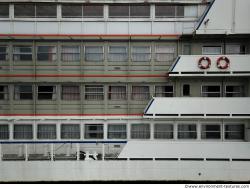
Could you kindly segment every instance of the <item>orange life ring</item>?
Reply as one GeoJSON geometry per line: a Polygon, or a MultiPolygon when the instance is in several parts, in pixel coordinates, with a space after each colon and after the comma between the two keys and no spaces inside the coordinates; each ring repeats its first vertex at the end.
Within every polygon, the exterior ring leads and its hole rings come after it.
{"type": "Polygon", "coordinates": [[[217,60],[217,68],[222,69],[227,69],[229,67],[230,61],[227,57],[223,56],[221,58],[220,56],[217,60]],[[226,62],[223,64],[221,64],[222,59],[224,61],[226,62]]]}
{"type": "Polygon", "coordinates": [[[203,56],[205,57],[201,57],[198,62],[198,67],[201,69],[206,69],[210,68],[211,64],[211,61],[209,57],[203,56]],[[208,62],[205,64],[203,64],[204,61],[208,62]]]}

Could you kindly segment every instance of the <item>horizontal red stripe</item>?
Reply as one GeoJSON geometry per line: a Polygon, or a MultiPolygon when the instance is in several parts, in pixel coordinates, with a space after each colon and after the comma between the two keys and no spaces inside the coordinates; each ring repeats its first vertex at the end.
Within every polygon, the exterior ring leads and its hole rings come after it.
{"type": "Polygon", "coordinates": [[[143,116],[143,114],[0,114],[0,116],[143,116]]]}

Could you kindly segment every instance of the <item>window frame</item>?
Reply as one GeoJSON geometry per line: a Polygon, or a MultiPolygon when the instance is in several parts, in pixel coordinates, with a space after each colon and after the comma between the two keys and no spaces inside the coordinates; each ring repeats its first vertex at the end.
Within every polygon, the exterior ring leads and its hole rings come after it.
{"type": "Polygon", "coordinates": [[[1,97],[0,100],[0,101],[9,100],[10,93],[10,89],[9,85],[5,84],[1,84],[0,87],[6,88],[6,92],[4,88],[3,92],[0,91],[0,96],[3,95],[4,96],[3,100],[1,97]]]}
{"type": "Polygon", "coordinates": [[[93,85],[89,84],[88,85],[84,85],[84,99],[88,101],[103,101],[105,97],[105,87],[104,85],[92,84],[93,85]],[[86,92],[86,87],[89,87],[90,86],[92,87],[90,88],[96,88],[94,87],[91,86],[99,86],[100,87],[95,87],[98,88],[102,88],[102,92],[96,92],[98,93],[90,92],[86,92]],[[88,97],[87,99],[87,95],[92,95],[90,96],[96,95],[94,96],[98,95],[96,96],[101,96],[101,98],[93,99],[94,98],[90,98],[88,97]]]}
{"type": "Polygon", "coordinates": [[[60,58],[63,63],[68,62],[72,63],[73,62],[80,62],[81,60],[81,45],[69,45],[63,44],[62,46],[61,44],[60,54],[60,58]],[[78,52],[76,53],[77,52],[73,52],[67,53],[68,52],[63,52],[63,48],[65,47],[78,47],[78,52]],[[64,55],[70,55],[74,57],[74,56],[78,55],[79,57],[78,59],[72,58],[72,60],[64,60],[64,55]]]}
{"type": "MultiPolygon", "coordinates": [[[[44,140],[57,139],[57,123],[49,123],[45,122],[39,123],[39,122],[35,125],[36,127],[36,136],[38,140],[44,140]],[[54,137],[46,137],[48,138],[42,137],[44,138],[39,137],[39,126],[40,126],[42,125],[53,125],[55,127],[55,131],[54,135],[55,133],[54,137]]],[[[52,133],[50,132],[41,132],[44,133],[48,134],[46,133],[52,133]]],[[[53,132],[52,134],[49,134],[53,136],[53,132]]]]}
{"type": "Polygon", "coordinates": [[[135,140],[149,140],[151,137],[151,128],[150,123],[131,123],[130,126],[130,139],[135,140]],[[142,134],[142,131],[136,130],[133,131],[133,128],[138,126],[135,125],[145,125],[149,128],[145,130],[147,130],[148,131],[144,131],[143,133],[144,134],[138,137],[137,135],[140,134],[142,134]]]}
{"type": "Polygon", "coordinates": [[[128,99],[128,95],[127,86],[125,85],[108,85],[108,100],[116,101],[120,101],[120,100],[124,101],[128,99]],[[111,92],[110,88],[112,87],[125,87],[125,93],[119,93],[111,92]],[[115,98],[117,99],[112,98],[112,94],[119,94],[119,96],[125,96],[125,98],[115,98]]]}
{"type": "Polygon", "coordinates": [[[84,45],[84,54],[83,52],[84,56],[84,61],[87,62],[99,62],[97,63],[101,62],[104,62],[105,58],[105,47],[104,45],[100,45],[96,44],[98,45],[84,45]],[[89,48],[94,47],[101,47],[102,49],[101,53],[88,53],[86,52],[86,48],[87,48],[91,47],[89,48]],[[97,55],[101,55],[100,61],[99,59],[97,60],[90,60],[87,58],[87,54],[89,54],[93,55],[93,54],[97,55]]]}
{"type": "Polygon", "coordinates": [[[107,60],[110,62],[127,62],[129,59],[128,46],[126,45],[108,45],[108,49],[107,60]],[[110,47],[125,47],[126,51],[125,54],[121,53],[111,53],[110,51],[110,47]],[[125,55],[125,59],[121,61],[116,59],[117,60],[111,60],[113,59],[109,56],[112,55],[118,55],[116,54],[121,55],[125,55]]]}
{"type": "MultiPolygon", "coordinates": [[[[34,132],[33,134],[34,130],[34,125],[33,123],[23,122],[24,123],[18,122],[20,123],[14,123],[13,126],[13,139],[16,140],[33,140],[34,138],[34,132]],[[27,125],[31,126],[31,131],[29,131],[29,134],[32,136],[29,138],[26,137],[26,138],[23,136],[24,137],[18,138],[16,138],[16,134],[15,127],[17,125],[24,125],[28,126],[27,125]]],[[[24,136],[24,133],[26,132],[22,132],[24,136]]]]}
{"type": "Polygon", "coordinates": [[[50,62],[54,63],[58,61],[58,49],[57,45],[46,45],[44,44],[40,45],[40,44],[36,46],[36,60],[39,62],[50,62]],[[45,51],[39,52],[39,47],[55,47],[55,52],[53,53],[54,52],[49,53],[51,52],[43,52],[45,51]],[[47,57],[52,56],[52,58],[50,61],[49,58],[45,60],[46,59],[42,59],[40,58],[39,60],[39,55],[45,55],[49,56],[47,57]],[[53,55],[55,55],[55,59],[53,59],[53,55]]]}
{"type": "Polygon", "coordinates": [[[75,123],[69,122],[71,123],[62,122],[64,123],[60,123],[60,139],[78,140],[81,139],[81,124],[79,123],[75,123]],[[73,124],[75,128],[75,126],[77,127],[77,131],[72,132],[72,131],[70,132],[66,132],[69,133],[65,136],[63,136],[67,133],[64,131],[63,133],[63,126],[68,127],[70,125],[72,126],[73,124]],[[77,135],[78,136],[73,136],[73,135],[77,135]]]}
{"type": "Polygon", "coordinates": [[[92,140],[90,139],[97,140],[103,140],[104,138],[104,124],[102,123],[85,123],[84,126],[84,139],[88,139],[92,140]],[[100,130],[96,129],[96,132],[93,130],[89,132],[89,128],[87,131],[87,127],[91,126],[89,127],[94,126],[100,126],[103,128],[99,131],[100,130]],[[89,134],[96,134],[97,136],[98,137],[90,137],[89,134]],[[98,136],[99,134],[101,136],[98,136]]]}
{"type": "Polygon", "coordinates": [[[130,49],[131,53],[130,51],[130,57],[131,61],[136,63],[139,62],[146,62],[148,63],[152,61],[152,49],[151,45],[131,45],[130,49]],[[134,47],[135,48],[139,48],[137,47],[149,47],[149,52],[145,52],[147,53],[143,52],[144,53],[139,52],[140,53],[136,52],[138,53],[133,52],[134,47]],[[146,61],[145,59],[143,60],[138,60],[138,58],[135,58],[136,56],[137,55],[149,55],[149,57],[146,61]],[[134,58],[133,56],[134,56],[135,56],[134,58]]]}
{"type": "MultiPolygon", "coordinates": [[[[223,139],[226,141],[244,141],[246,136],[245,137],[246,133],[246,130],[245,132],[246,126],[247,124],[244,122],[225,122],[223,126],[224,130],[224,134],[223,132],[224,136],[223,139]],[[229,133],[233,131],[228,132],[230,131],[228,131],[226,130],[226,126],[229,125],[242,125],[243,127],[243,138],[238,139],[240,138],[235,139],[233,138],[234,139],[228,138],[226,138],[226,134],[227,132],[229,133]]],[[[241,132],[235,131],[234,130],[233,133],[238,133],[236,132],[240,133],[241,132]]]]}
{"type": "Polygon", "coordinates": [[[12,54],[12,60],[15,62],[32,62],[33,60],[33,46],[31,45],[13,45],[12,54]],[[22,48],[22,47],[26,48],[30,48],[30,52],[15,52],[15,47],[22,48]],[[30,59],[24,60],[23,61],[22,55],[26,56],[30,56],[30,59]],[[16,58],[17,57],[19,58],[16,58]]]}
{"type": "Polygon", "coordinates": [[[154,123],[153,126],[153,135],[155,140],[173,140],[174,138],[174,124],[172,123],[165,122],[163,123],[154,123]],[[171,126],[172,126],[172,131],[167,130],[161,131],[163,130],[157,131],[155,130],[157,130],[156,127],[159,126],[166,126],[164,125],[171,126]],[[158,136],[157,138],[157,135],[162,134],[161,136],[164,136],[164,134],[169,134],[167,133],[171,133],[171,136],[173,136],[169,138],[167,137],[160,137],[158,136]]]}
{"type": "MultiPolygon", "coordinates": [[[[55,101],[57,98],[57,85],[46,85],[42,84],[44,85],[37,85],[36,88],[36,92],[37,98],[36,96],[37,100],[42,100],[42,101],[46,100],[51,101],[55,101]],[[53,99],[39,99],[39,90],[38,90],[40,86],[44,87],[49,86],[47,87],[52,86],[53,87],[52,98],[53,99]]],[[[42,92],[42,94],[51,94],[48,92],[42,92]]]]}
{"type": "Polygon", "coordinates": [[[199,133],[198,132],[198,124],[194,122],[181,122],[177,123],[177,139],[180,140],[197,140],[198,138],[199,133]],[[182,125],[187,125],[191,126],[189,125],[195,126],[195,131],[180,131],[180,128],[178,128],[182,125]],[[191,137],[182,137],[181,138],[180,133],[195,133],[195,137],[191,138],[193,137],[189,138],[191,137]]]}
{"type": "Polygon", "coordinates": [[[202,55],[221,55],[223,51],[222,46],[223,45],[203,45],[202,48],[202,55]],[[215,53],[206,53],[204,52],[204,48],[208,48],[206,47],[211,48],[220,47],[220,53],[219,54],[215,53]]]}
{"type": "Polygon", "coordinates": [[[20,101],[27,100],[33,100],[34,98],[34,88],[32,84],[28,85],[29,84],[16,84],[18,85],[14,85],[14,100],[22,100],[20,101]],[[18,89],[16,88],[21,86],[31,86],[31,92],[20,92],[20,88],[17,90],[18,89]],[[31,94],[31,99],[21,99],[21,95],[24,94],[31,94]]]}
{"type": "Polygon", "coordinates": [[[60,92],[61,90],[61,100],[64,101],[80,101],[81,99],[81,86],[76,84],[72,85],[68,84],[63,84],[59,87],[61,88],[60,92]],[[65,94],[63,88],[65,87],[78,87],[78,93],[70,91],[71,92],[66,92],[65,94]],[[79,99],[69,99],[71,100],[64,99],[64,95],[66,94],[67,95],[73,95],[71,94],[76,95],[78,94],[77,98],[79,99]]]}
{"type": "Polygon", "coordinates": [[[149,100],[150,98],[150,93],[151,95],[150,90],[150,85],[131,85],[131,100],[142,101],[149,100]],[[133,91],[133,87],[147,87],[148,89],[148,93],[134,93],[133,91]],[[135,98],[134,95],[137,94],[144,94],[146,96],[147,94],[147,98],[135,98]]]}
{"type": "Polygon", "coordinates": [[[154,96],[157,97],[174,97],[175,95],[175,89],[174,84],[168,84],[164,85],[154,85],[154,96]],[[167,86],[172,86],[173,89],[172,92],[161,92],[163,93],[156,92],[156,88],[159,87],[169,87],[167,86]],[[161,95],[155,95],[158,94],[172,94],[172,96],[165,95],[159,96],[161,95]]]}
{"type": "Polygon", "coordinates": [[[7,126],[7,131],[1,131],[0,129],[0,140],[9,140],[10,138],[10,127],[9,123],[1,123],[0,121],[0,128],[4,126],[7,126]]]}
{"type": "Polygon", "coordinates": [[[201,97],[210,97],[208,98],[213,97],[219,98],[217,97],[222,97],[222,88],[220,84],[211,84],[207,83],[209,84],[202,84],[201,86],[201,90],[200,88],[201,92],[201,97]],[[205,92],[203,91],[203,87],[209,87],[207,86],[211,86],[215,87],[213,86],[220,87],[220,89],[219,93],[217,92],[205,92]],[[207,95],[212,94],[219,94],[219,96],[207,96],[204,94],[209,94],[207,95]]]}
{"type": "Polygon", "coordinates": [[[200,128],[201,140],[222,140],[223,131],[222,124],[218,122],[203,122],[200,124],[201,130],[200,128]],[[205,130],[203,132],[203,126],[212,126],[210,125],[215,125],[219,127],[219,131],[214,130],[210,131],[212,130],[209,131],[205,130]],[[203,133],[215,133],[219,133],[219,138],[207,138],[206,134],[204,134],[206,136],[204,137],[203,137],[203,133]]]}
{"type": "Polygon", "coordinates": [[[227,97],[245,97],[244,92],[245,94],[244,88],[245,88],[244,84],[225,84],[224,89],[224,96],[227,97]],[[227,88],[228,86],[235,87],[240,87],[240,92],[227,92],[227,88]],[[235,94],[239,94],[239,96],[226,96],[229,94],[233,94],[231,95],[235,94]]]}
{"type": "Polygon", "coordinates": [[[176,48],[174,44],[173,45],[165,44],[167,45],[161,44],[156,44],[154,50],[154,61],[159,62],[159,63],[162,62],[168,62],[172,63],[174,61],[176,54],[176,48]],[[173,53],[162,52],[158,52],[157,49],[160,47],[172,47],[174,51],[173,53]],[[172,59],[170,60],[160,60],[158,59],[158,55],[172,55],[172,59]]]}
{"type": "Polygon", "coordinates": [[[107,126],[107,139],[127,139],[127,124],[125,123],[108,123],[107,126]],[[110,127],[113,126],[117,126],[117,125],[125,127],[125,129],[123,130],[114,130],[110,131],[110,127]],[[112,134],[116,135],[118,134],[122,137],[112,137],[109,135],[114,135],[112,134]]]}
{"type": "Polygon", "coordinates": [[[1,60],[1,58],[0,58],[0,62],[4,62],[9,61],[10,52],[9,51],[9,46],[8,45],[4,45],[0,44],[0,49],[2,47],[6,47],[5,51],[6,49],[5,53],[0,51],[0,57],[4,57],[6,58],[1,60]]]}

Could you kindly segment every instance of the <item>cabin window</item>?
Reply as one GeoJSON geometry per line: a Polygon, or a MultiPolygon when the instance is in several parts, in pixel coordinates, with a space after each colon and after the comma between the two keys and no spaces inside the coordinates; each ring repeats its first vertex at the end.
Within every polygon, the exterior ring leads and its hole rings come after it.
{"type": "Polygon", "coordinates": [[[0,100],[8,100],[8,94],[9,96],[8,92],[9,94],[8,90],[8,86],[6,85],[0,85],[0,100]]]}
{"type": "Polygon", "coordinates": [[[147,100],[151,97],[150,96],[149,86],[132,86],[132,94],[131,96],[132,100],[147,100]]]}
{"type": "Polygon", "coordinates": [[[188,84],[184,84],[182,87],[182,92],[183,96],[190,96],[190,85],[188,84]]]}
{"type": "Polygon", "coordinates": [[[169,124],[160,123],[156,124],[154,126],[154,138],[157,139],[173,139],[173,124],[169,124]]]}
{"type": "Polygon", "coordinates": [[[109,8],[109,17],[129,17],[129,6],[127,5],[110,5],[109,8]]]}
{"type": "Polygon", "coordinates": [[[48,4],[50,5],[44,4],[37,4],[36,7],[36,17],[41,18],[56,18],[57,16],[57,5],[55,4],[48,4]]]}
{"type": "Polygon", "coordinates": [[[14,7],[14,16],[17,18],[31,18],[35,17],[35,5],[33,4],[15,4],[14,7]]]}
{"type": "Polygon", "coordinates": [[[79,62],[80,60],[80,46],[62,46],[61,51],[61,60],[64,62],[79,62]]]}
{"type": "Polygon", "coordinates": [[[140,123],[138,124],[131,124],[131,139],[149,139],[150,137],[150,125],[148,124],[140,123]]]}
{"type": "Polygon", "coordinates": [[[83,8],[83,17],[92,17],[94,18],[99,17],[103,17],[103,5],[84,5],[83,8]]]}
{"type": "Polygon", "coordinates": [[[234,123],[230,124],[232,123],[228,124],[225,124],[225,139],[230,140],[244,140],[244,124],[235,124],[237,123],[233,124],[234,123]]]}
{"type": "Polygon", "coordinates": [[[132,61],[137,62],[147,62],[151,60],[151,50],[150,46],[133,46],[131,50],[132,51],[131,53],[131,57],[132,61]]]}
{"type": "Polygon", "coordinates": [[[183,47],[183,53],[182,51],[183,55],[191,55],[191,45],[189,44],[184,44],[183,47]]]}
{"type": "Polygon", "coordinates": [[[244,97],[244,86],[242,85],[227,85],[225,88],[225,93],[226,97],[244,97]]]}
{"type": "Polygon", "coordinates": [[[9,5],[7,4],[0,4],[0,17],[3,18],[8,18],[9,16],[9,5]]]}
{"type": "Polygon", "coordinates": [[[78,86],[74,86],[64,85],[63,87],[62,85],[62,89],[61,93],[62,92],[61,96],[62,100],[80,100],[80,87],[78,86]]]}
{"type": "Polygon", "coordinates": [[[56,61],[57,59],[57,50],[56,46],[38,46],[37,49],[37,60],[40,61],[50,61],[48,62],[56,61]]]}
{"type": "Polygon", "coordinates": [[[19,86],[15,86],[15,100],[32,100],[33,98],[33,92],[32,85],[17,85],[19,86]]]}
{"type": "Polygon", "coordinates": [[[130,5],[130,17],[150,17],[150,6],[148,5],[130,5]]]}
{"type": "Polygon", "coordinates": [[[104,100],[104,86],[102,85],[86,85],[85,88],[85,99],[88,100],[104,100]]]}
{"type": "Polygon", "coordinates": [[[85,61],[95,62],[99,62],[104,60],[104,55],[103,46],[85,46],[85,61]]]}
{"type": "Polygon", "coordinates": [[[184,16],[186,17],[190,17],[194,18],[198,17],[198,6],[196,5],[186,5],[188,6],[184,6],[184,16]]]}
{"type": "Polygon", "coordinates": [[[33,131],[32,124],[14,124],[14,139],[32,139],[33,137],[33,131]]]}
{"type": "Polygon", "coordinates": [[[104,133],[103,128],[103,124],[85,124],[85,139],[103,139],[104,133]]]}
{"type": "Polygon", "coordinates": [[[184,6],[182,5],[156,5],[155,8],[155,16],[156,18],[167,17],[171,18],[178,17],[184,17],[184,6]]]}
{"type": "Polygon", "coordinates": [[[246,45],[234,44],[227,44],[226,47],[226,54],[245,54],[246,49],[245,46],[246,45]]]}
{"type": "Polygon", "coordinates": [[[62,18],[81,18],[82,16],[82,5],[80,4],[62,4],[61,7],[62,14],[62,18]]]}
{"type": "Polygon", "coordinates": [[[38,86],[38,100],[55,100],[56,98],[56,86],[38,86]]]}
{"type": "Polygon", "coordinates": [[[197,129],[196,124],[179,124],[178,127],[178,138],[181,139],[196,139],[197,137],[197,129]]]}
{"type": "Polygon", "coordinates": [[[8,47],[6,46],[0,46],[0,61],[4,61],[8,60],[8,47]]]}
{"type": "Polygon", "coordinates": [[[109,46],[109,48],[108,61],[115,62],[124,62],[128,60],[128,56],[127,47],[125,46],[109,46]]]}
{"type": "Polygon", "coordinates": [[[173,97],[174,95],[174,89],[173,85],[167,85],[165,86],[155,86],[155,97],[173,97]]]}
{"type": "Polygon", "coordinates": [[[61,124],[61,139],[80,139],[80,125],[78,124],[61,124]]]}
{"type": "Polygon", "coordinates": [[[220,139],[221,137],[221,126],[218,124],[202,124],[201,129],[201,138],[204,139],[220,139]]]}
{"type": "Polygon", "coordinates": [[[9,125],[5,124],[0,124],[0,140],[4,140],[9,139],[9,125]]]}
{"type": "Polygon", "coordinates": [[[171,46],[158,45],[157,47],[156,45],[155,52],[155,60],[159,62],[171,62],[172,64],[173,59],[174,61],[175,55],[175,47],[171,46]]]}
{"type": "Polygon", "coordinates": [[[37,127],[37,138],[40,139],[56,139],[56,124],[38,124],[37,127]]]}
{"type": "Polygon", "coordinates": [[[126,100],[127,98],[126,86],[109,86],[108,99],[111,100],[126,100]]]}
{"type": "Polygon", "coordinates": [[[222,54],[222,50],[221,46],[203,46],[202,49],[202,54],[205,55],[217,55],[222,54]]]}
{"type": "Polygon", "coordinates": [[[202,87],[202,92],[201,92],[203,97],[220,97],[221,95],[221,87],[218,85],[205,85],[203,86],[202,87]]]}
{"type": "Polygon", "coordinates": [[[108,139],[126,139],[127,137],[126,124],[108,124],[108,139]]]}
{"type": "Polygon", "coordinates": [[[32,46],[14,46],[13,49],[13,60],[16,61],[31,61],[32,59],[32,46]]]}

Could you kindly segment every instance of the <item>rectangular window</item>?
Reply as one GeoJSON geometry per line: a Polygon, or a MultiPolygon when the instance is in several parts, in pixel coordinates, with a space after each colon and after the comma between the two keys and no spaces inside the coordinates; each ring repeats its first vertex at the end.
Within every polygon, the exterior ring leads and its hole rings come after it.
{"type": "Polygon", "coordinates": [[[56,139],[56,124],[38,124],[37,127],[37,138],[40,139],[56,139]]]}
{"type": "Polygon", "coordinates": [[[130,8],[130,17],[150,17],[150,6],[148,5],[131,5],[130,8]]]}
{"type": "Polygon", "coordinates": [[[244,140],[244,133],[245,135],[244,128],[244,124],[235,124],[231,123],[233,124],[229,123],[231,124],[225,124],[225,139],[230,140],[244,140]]]}
{"type": "Polygon", "coordinates": [[[33,90],[32,85],[17,85],[19,86],[15,86],[15,100],[32,100],[33,98],[33,90]]]}
{"type": "Polygon", "coordinates": [[[8,94],[9,96],[8,87],[7,85],[0,85],[0,100],[8,100],[8,94]]]}
{"type": "Polygon", "coordinates": [[[131,124],[131,139],[149,139],[150,137],[150,125],[148,124],[140,123],[138,124],[131,124]]]}
{"type": "Polygon", "coordinates": [[[56,98],[56,86],[38,86],[38,100],[55,100],[56,98]]]}
{"type": "Polygon", "coordinates": [[[176,17],[184,17],[184,6],[182,5],[178,5],[180,6],[175,6],[175,10],[176,8],[175,12],[176,10],[176,17]]]}
{"type": "Polygon", "coordinates": [[[43,4],[37,4],[36,7],[36,17],[41,18],[56,18],[57,16],[57,5],[55,4],[49,4],[51,5],[43,4]]]}
{"type": "Polygon", "coordinates": [[[66,86],[62,86],[62,96],[61,94],[62,100],[80,100],[80,87],[78,86],[68,86],[64,85],[66,86]]]}
{"type": "Polygon", "coordinates": [[[244,86],[242,85],[227,85],[225,88],[225,93],[226,97],[244,97],[244,86]]]}
{"type": "Polygon", "coordinates": [[[197,137],[197,129],[196,124],[179,124],[178,127],[178,138],[181,139],[196,139],[197,137]]]}
{"type": "Polygon", "coordinates": [[[14,46],[13,49],[13,60],[16,61],[31,61],[32,59],[32,46],[14,46]]]}
{"type": "Polygon", "coordinates": [[[0,46],[0,61],[4,61],[8,60],[8,47],[6,46],[0,46]]]}
{"type": "Polygon", "coordinates": [[[159,123],[160,124],[155,124],[154,127],[154,138],[157,139],[173,139],[173,124],[169,124],[159,123]]]}
{"type": "Polygon", "coordinates": [[[203,97],[220,97],[221,95],[221,87],[218,85],[204,85],[206,86],[202,86],[202,92],[201,92],[203,97]]]}
{"type": "Polygon", "coordinates": [[[0,124],[0,140],[4,140],[9,139],[9,126],[6,124],[0,124]]]}
{"type": "Polygon", "coordinates": [[[126,139],[127,135],[126,126],[126,124],[108,124],[108,139],[126,139]]]}
{"type": "Polygon", "coordinates": [[[175,47],[171,46],[158,45],[157,47],[156,45],[155,52],[155,60],[158,62],[172,62],[174,60],[175,56],[175,47]]]}
{"type": "Polygon", "coordinates": [[[222,54],[222,50],[221,46],[203,46],[202,49],[202,54],[205,55],[217,55],[222,54]]]}
{"type": "Polygon", "coordinates": [[[64,62],[79,62],[80,60],[80,46],[62,46],[61,53],[61,60],[64,62]]]}
{"type": "Polygon", "coordinates": [[[111,100],[126,100],[127,98],[126,86],[109,86],[108,99],[111,100]]]}
{"type": "Polygon", "coordinates": [[[151,50],[150,46],[133,46],[131,52],[132,50],[131,55],[131,57],[132,61],[137,62],[147,62],[151,60],[151,50]]]}
{"type": "Polygon", "coordinates": [[[103,129],[103,124],[85,124],[85,139],[103,139],[103,134],[104,136],[103,129]]]}
{"type": "Polygon", "coordinates": [[[132,94],[131,96],[132,100],[148,100],[150,97],[149,86],[132,86],[132,94]]]}
{"type": "Polygon", "coordinates": [[[62,4],[61,7],[62,11],[61,9],[62,13],[62,18],[81,18],[82,16],[82,5],[80,4],[62,4]]]}
{"type": "Polygon", "coordinates": [[[108,61],[115,62],[124,62],[128,60],[128,56],[127,47],[125,46],[109,46],[109,48],[108,61]]]}
{"type": "Polygon", "coordinates": [[[95,62],[99,62],[104,60],[104,57],[103,46],[85,46],[85,61],[95,62]]]}
{"type": "Polygon", "coordinates": [[[155,97],[173,97],[174,95],[174,89],[173,85],[167,85],[165,86],[155,86],[155,97]]]}
{"type": "Polygon", "coordinates": [[[33,137],[33,131],[32,124],[14,124],[14,139],[32,139],[33,137]]]}
{"type": "Polygon", "coordinates": [[[184,84],[182,87],[182,92],[183,96],[190,96],[190,85],[188,84],[184,84]]]}
{"type": "Polygon", "coordinates": [[[175,6],[173,5],[155,5],[155,16],[156,18],[165,17],[175,17],[175,6]]]}
{"type": "Polygon", "coordinates": [[[9,4],[0,4],[0,17],[3,18],[8,18],[9,16],[9,4]]]}
{"type": "Polygon", "coordinates": [[[226,54],[243,54],[247,53],[245,51],[246,49],[244,45],[236,44],[227,44],[226,47],[226,54]]]}
{"type": "Polygon", "coordinates": [[[221,126],[218,124],[202,124],[201,129],[201,138],[204,139],[220,139],[221,137],[221,126]]]}
{"type": "Polygon", "coordinates": [[[57,50],[56,46],[38,46],[37,49],[37,60],[40,61],[56,61],[57,59],[57,50]]]}
{"type": "Polygon", "coordinates": [[[104,100],[104,89],[103,85],[86,85],[85,88],[85,99],[88,100],[104,100]]]}
{"type": "Polygon", "coordinates": [[[35,16],[35,5],[33,4],[15,4],[14,7],[14,16],[17,18],[34,18],[35,16]]]}
{"type": "Polygon", "coordinates": [[[129,6],[127,5],[109,5],[109,17],[129,17],[129,6]]]}
{"type": "Polygon", "coordinates": [[[94,18],[99,17],[103,17],[103,5],[84,5],[83,8],[83,17],[92,17],[94,18]]]}
{"type": "Polygon", "coordinates": [[[80,125],[78,124],[61,124],[61,139],[80,139],[80,125]]]}
{"type": "Polygon", "coordinates": [[[184,10],[184,16],[186,17],[193,18],[197,18],[198,16],[198,6],[196,5],[185,5],[184,10]]]}

